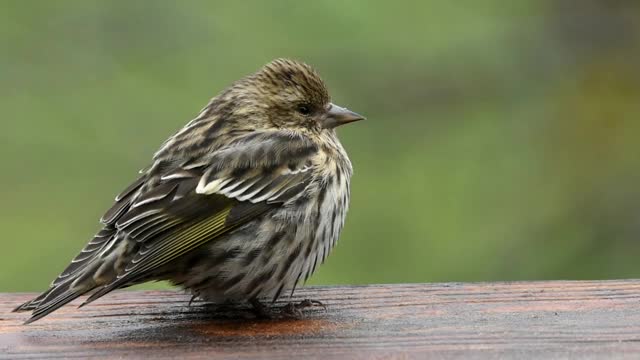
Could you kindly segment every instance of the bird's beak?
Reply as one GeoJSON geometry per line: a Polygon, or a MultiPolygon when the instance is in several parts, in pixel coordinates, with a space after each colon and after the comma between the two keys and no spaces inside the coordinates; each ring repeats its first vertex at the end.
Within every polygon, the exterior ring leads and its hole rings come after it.
{"type": "Polygon", "coordinates": [[[330,104],[329,110],[328,110],[326,118],[324,121],[324,128],[334,128],[338,126],[357,121],[366,119],[363,116],[356,113],[345,108],[343,108],[334,104],[330,104]]]}

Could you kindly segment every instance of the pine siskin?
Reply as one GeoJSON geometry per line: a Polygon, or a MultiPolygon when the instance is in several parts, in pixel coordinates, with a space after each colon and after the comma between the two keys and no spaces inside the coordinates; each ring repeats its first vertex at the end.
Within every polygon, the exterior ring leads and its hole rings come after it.
{"type": "Polygon", "coordinates": [[[325,259],[339,237],[349,204],[351,163],[335,132],[336,126],[364,119],[360,115],[331,103],[325,84],[311,66],[293,60],[279,59],[268,64],[256,73],[237,81],[209,102],[199,115],[166,141],[155,154],[151,165],[141,172],[141,176],[114,199],[115,203],[100,220],[104,226],[53,282],[46,292],[14,310],[33,311],[29,323],[37,320],[84,294],[93,293],[81,306],[97,299],[113,290],[148,281],[167,280],[208,301],[249,301],[260,311],[262,299],[277,299],[285,289],[294,290],[297,283],[308,278],[325,259]]]}

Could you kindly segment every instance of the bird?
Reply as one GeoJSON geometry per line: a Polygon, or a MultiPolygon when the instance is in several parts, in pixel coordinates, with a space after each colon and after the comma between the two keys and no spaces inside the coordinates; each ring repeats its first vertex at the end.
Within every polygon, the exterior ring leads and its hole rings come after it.
{"type": "MultiPolygon", "coordinates": [[[[210,100],[197,116],[165,141],[154,154],[149,165],[139,172],[138,178],[116,196],[113,204],[100,219],[102,227],[43,294],[17,307],[14,311],[32,311],[25,325],[38,320],[83,295],[89,295],[81,307],[115,290],[150,281],[167,281],[200,299],[211,302],[244,302],[260,313],[285,293],[293,294],[298,284],[307,280],[335,246],[344,225],[350,198],[350,181],[353,173],[352,164],[336,133],[336,127],[365,119],[357,113],[332,103],[325,83],[313,67],[298,60],[280,58],[269,62],[254,73],[237,80],[210,100]]],[[[307,300],[298,305],[307,306],[317,302],[307,300]]]]}

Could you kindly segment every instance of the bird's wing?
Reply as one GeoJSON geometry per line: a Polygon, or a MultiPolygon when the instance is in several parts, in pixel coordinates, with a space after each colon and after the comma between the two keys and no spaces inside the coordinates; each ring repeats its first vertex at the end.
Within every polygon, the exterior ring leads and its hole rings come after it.
{"type": "Polygon", "coordinates": [[[259,216],[269,209],[301,196],[312,177],[311,160],[319,148],[305,137],[282,131],[251,132],[206,157],[195,159],[158,159],[142,179],[135,182],[116,199],[116,203],[103,217],[107,234],[98,234],[58,278],[47,292],[16,310],[34,310],[29,322],[37,320],[81,295],[97,288],[86,304],[115,289],[145,280],[159,268],[177,258],[259,216]],[[130,260],[123,269],[116,272],[115,263],[122,260],[110,255],[119,245],[132,245],[130,260]]]}
{"type": "Polygon", "coordinates": [[[264,132],[255,132],[244,137],[229,146],[214,153],[210,160],[211,164],[201,178],[196,189],[197,194],[220,194],[239,201],[248,201],[255,204],[263,202],[272,203],[284,202],[304,190],[311,180],[312,156],[318,152],[317,145],[307,138],[290,132],[280,131],[266,131],[264,132]]]}
{"type": "Polygon", "coordinates": [[[282,131],[268,131],[248,134],[204,159],[186,161],[159,176],[159,184],[132,203],[127,211],[115,223],[116,227],[127,234],[140,245],[132,259],[114,281],[102,287],[88,299],[87,304],[114,289],[145,279],[157,269],[177,258],[259,216],[269,209],[278,206],[303,194],[312,177],[312,158],[318,151],[317,146],[305,137],[282,131]]]}

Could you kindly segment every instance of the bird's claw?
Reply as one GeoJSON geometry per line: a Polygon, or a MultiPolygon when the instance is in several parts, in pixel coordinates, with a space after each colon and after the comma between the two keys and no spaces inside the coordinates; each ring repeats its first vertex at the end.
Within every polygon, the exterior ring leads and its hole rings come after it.
{"type": "Polygon", "coordinates": [[[298,318],[303,317],[303,309],[311,307],[322,307],[325,312],[327,308],[321,301],[309,299],[305,299],[298,303],[292,303],[294,302],[289,303],[282,308],[282,313],[285,315],[298,318]]]}
{"type": "Polygon", "coordinates": [[[191,307],[192,303],[198,298],[199,294],[193,294],[189,301],[187,306],[190,307],[191,307]]]}

